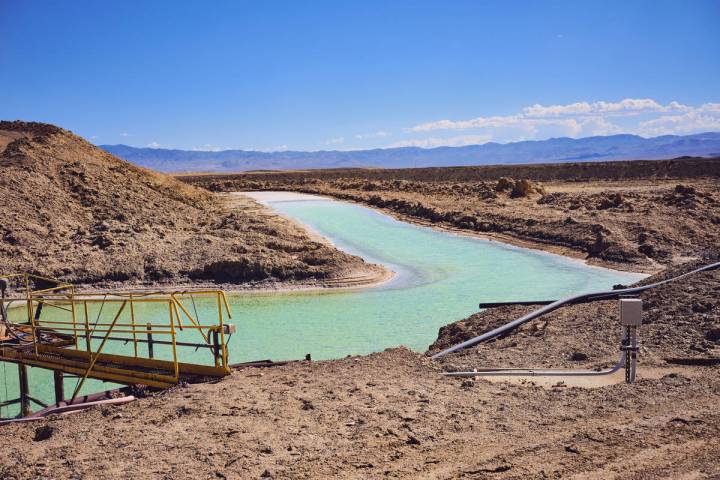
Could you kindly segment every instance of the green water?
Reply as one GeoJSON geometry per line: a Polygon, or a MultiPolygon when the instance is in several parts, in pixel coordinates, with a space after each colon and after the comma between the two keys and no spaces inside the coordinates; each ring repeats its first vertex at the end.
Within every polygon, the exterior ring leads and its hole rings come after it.
{"type": "MultiPolygon", "coordinates": [[[[338,247],[372,262],[384,264],[397,273],[393,280],[381,286],[357,291],[306,293],[241,294],[230,297],[237,333],[229,340],[230,361],[238,362],[262,359],[299,359],[311,352],[313,359],[326,359],[373,352],[402,344],[422,352],[434,341],[439,327],[465,317],[477,311],[478,302],[531,299],[552,299],[569,294],[609,288],[616,283],[632,283],[643,276],[587,266],[571,259],[485,240],[452,234],[407,224],[361,206],[313,197],[306,197],[302,200],[266,202],[274,209],[301,222],[330,240],[338,247]]],[[[31,391],[37,397],[50,403],[52,396],[51,373],[31,368],[31,391]]],[[[18,397],[15,366],[0,367],[0,375],[6,374],[9,398],[18,397]]],[[[184,360],[210,363],[212,358],[207,351],[183,351],[184,360]]],[[[204,323],[212,323],[212,302],[197,302],[197,308],[204,323]]],[[[92,381],[83,389],[85,393],[112,388],[110,384],[92,381]]],[[[158,315],[159,310],[147,309],[138,313],[145,319],[158,315]]],[[[109,351],[128,352],[131,347],[113,344],[109,351]]],[[[65,388],[71,393],[77,380],[67,379],[65,388]]],[[[198,341],[194,334],[184,333],[180,340],[198,341]]],[[[168,357],[169,351],[155,348],[157,356],[168,357]]],[[[0,382],[0,402],[6,397],[4,384],[0,382]]],[[[104,315],[115,314],[110,308],[104,315]]],[[[59,315],[45,311],[43,315],[59,315]]]]}

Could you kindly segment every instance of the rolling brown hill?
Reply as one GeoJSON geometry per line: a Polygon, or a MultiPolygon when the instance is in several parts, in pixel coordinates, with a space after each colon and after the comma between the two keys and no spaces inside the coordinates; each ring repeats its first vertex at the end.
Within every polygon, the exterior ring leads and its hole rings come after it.
{"type": "Polygon", "coordinates": [[[21,122],[0,122],[0,272],[26,271],[86,284],[125,282],[146,284],[209,281],[235,284],[249,282],[337,280],[373,269],[358,258],[342,253],[327,245],[311,240],[303,230],[250,200],[236,200],[231,204],[220,196],[180,182],[168,176],[135,166],[119,159],[66,130],[48,124],[21,122]]]}

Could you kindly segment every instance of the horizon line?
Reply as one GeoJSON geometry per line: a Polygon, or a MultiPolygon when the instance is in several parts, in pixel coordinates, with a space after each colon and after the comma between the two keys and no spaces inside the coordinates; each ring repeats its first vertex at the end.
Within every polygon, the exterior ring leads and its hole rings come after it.
{"type": "Polygon", "coordinates": [[[276,153],[343,153],[377,151],[414,149],[418,150],[457,149],[490,145],[509,145],[525,143],[545,142],[555,140],[571,140],[576,141],[597,138],[607,138],[624,136],[641,138],[647,140],[668,137],[691,137],[710,134],[720,134],[720,131],[705,131],[686,135],[668,134],[648,137],[631,133],[621,133],[609,135],[594,135],[583,137],[573,137],[565,136],[542,139],[522,140],[503,142],[490,141],[483,143],[464,145],[441,145],[429,147],[415,146],[382,147],[362,149],[332,150],[321,149],[317,150],[267,150],[236,148],[230,148],[219,150],[190,149],[142,146],[140,147],[121,143],[113,144],[93,144],[98,147],[126,147],[141,150],[164,151],[173,151],[203,153],[214,153],[237,152],[271,154],[276,153]]]}

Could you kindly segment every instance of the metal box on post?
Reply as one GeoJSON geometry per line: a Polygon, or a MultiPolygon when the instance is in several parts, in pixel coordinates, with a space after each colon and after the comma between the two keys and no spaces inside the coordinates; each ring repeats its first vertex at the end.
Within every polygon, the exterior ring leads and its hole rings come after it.
{"type": "Polygon", "coordinates": [[[620,298],[620,312],[621,322],[623,326],[633,326],[638,327],[642,325],[642,305],[643,303],[641,299],[633,298],[626,298],[624,299],[620,298]]]}

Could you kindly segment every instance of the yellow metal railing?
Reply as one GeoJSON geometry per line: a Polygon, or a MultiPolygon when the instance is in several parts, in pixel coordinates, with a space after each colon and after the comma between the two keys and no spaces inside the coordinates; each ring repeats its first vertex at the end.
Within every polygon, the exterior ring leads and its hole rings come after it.
{"type": "MultiPolygon", "coordinates": [[[[23,332],[23,344],[18,346],[24,357],[44,361],[49,353],[73,359],[60,361],[77,370],[78,358],[84,370],[73,393],[73,399],[78,394],[87,378],[145,378],[155,383],[179,383],[182,374],[221,376],[230,373],[226,336],[233,332],[233,327],[225,322],[232,317],[226,294],[221,290],[147,291],[100,293],[78,293],[74,285],[47,278],[26,274],[0,275],[11,283],[14,295],[6,300],[25,303],[27,322],[15,323],[23,332]],[[214,366],[180,362],[178,347],[211,350],[214,366]],[[197,301],[211,304],[217,319],[211,324],[201,324],[196,304],[197,301]],[[155,348],[169,347],[169,358],[155,359],[155,348]],[[197,332],[197,342],[188,342],[191,332],[197,332]],[[105,350],[110,341],[115,345],[110,354],[105,350]],[[153,308],[152,312],[143,312],[147,308],[153,308]],[[58,312],[54,314],[47,314],[48,310],[58,312]]],[[[0,347],[0,361],[9,349],[0,347]]]]}

